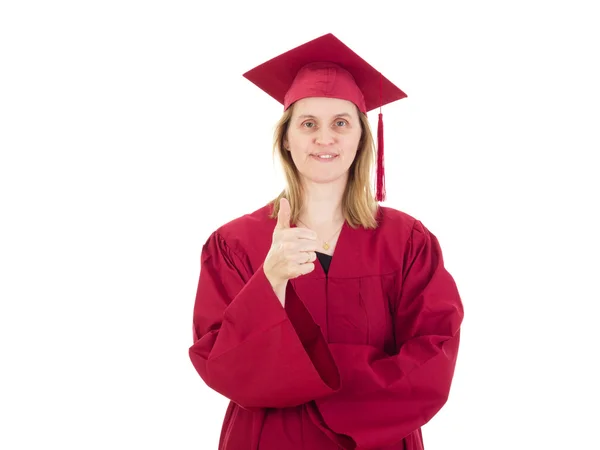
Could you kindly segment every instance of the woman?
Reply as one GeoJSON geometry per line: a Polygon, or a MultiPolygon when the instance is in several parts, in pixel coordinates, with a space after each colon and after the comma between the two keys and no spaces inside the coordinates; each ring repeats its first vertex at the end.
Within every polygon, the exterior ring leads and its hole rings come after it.
{"type": "Polygon", "coordinates": [[[275,133],[275,148],[282,160],[288,186],[274,201],[215,230],[203,246],[199,281],[194,310],[194,341],[189,353],[193,365],[207,385],[231,400],[224,419],[219,450],[423,449],[421,428],[442,408],[448,397],[456,362],[463,309],[455,282],[445,268],[438,240],[419,220],[392,208],[379,206],[377,200],[383,199],[382,142],[380,138],[377,193],[374,198],[369,181],[375,158],[375,147],[366,114],[370,110],[406,95],[330,34],[304,44],[248,72],[245,76],[284,105],[284,113],[275,133]]]}

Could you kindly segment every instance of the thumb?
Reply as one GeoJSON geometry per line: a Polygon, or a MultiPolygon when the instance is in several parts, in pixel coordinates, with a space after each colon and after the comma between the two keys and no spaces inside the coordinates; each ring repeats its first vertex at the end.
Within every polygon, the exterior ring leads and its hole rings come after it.
{"type": "Polygon", "coordinates": [[[276,226],[277,229],[283,229],[290,228],[290,222],[291,210],[290,205],[287,199],[281,198],[279,203],[278,220],[276,226]]]}

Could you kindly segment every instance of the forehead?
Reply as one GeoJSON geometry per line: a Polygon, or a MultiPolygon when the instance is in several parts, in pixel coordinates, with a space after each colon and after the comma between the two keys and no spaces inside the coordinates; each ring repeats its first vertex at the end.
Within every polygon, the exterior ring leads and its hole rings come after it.
{"type": "Polygon", "coordinates": [[[317,117],[329,117],[335,115],[347,114],[354,118],[358,116],[356,105],[350,101],[336,98],[318,97],[309,97],[301,99],[294,103],[293,110],[293,117],[297,117],[301,115],[309,115],[317,117]]]}

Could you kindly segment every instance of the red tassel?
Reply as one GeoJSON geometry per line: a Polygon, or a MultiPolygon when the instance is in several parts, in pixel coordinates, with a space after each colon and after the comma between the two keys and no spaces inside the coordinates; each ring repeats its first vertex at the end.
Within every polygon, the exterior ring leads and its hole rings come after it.
{"type": "Polygon", "coordinates": [[[379,116],[377,132],[377,140],[378,144],[377,155],[377,170],[376,193],[376,201],[384,201],[386,196],[385,186],[384,165],[384,150],[383,127],[383,122],[382,113],[379,113],[379,116]]]}

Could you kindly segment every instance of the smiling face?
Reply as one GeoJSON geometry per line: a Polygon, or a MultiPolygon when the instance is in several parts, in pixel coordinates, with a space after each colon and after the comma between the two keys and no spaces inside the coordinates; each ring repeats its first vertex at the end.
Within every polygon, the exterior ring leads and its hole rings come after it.
{"type": "Polygon", "coordinates": [[[292,159],[303,179],[318,183],[326,183],[341,180],[346,181],[348,172],[356,155],[362,132],[357,107],[350,101],[332,98],[316,97],[300,99],[293,106],[293,111],[286,136],[284,140],[284,147],[290,151],[292,159]]]}

